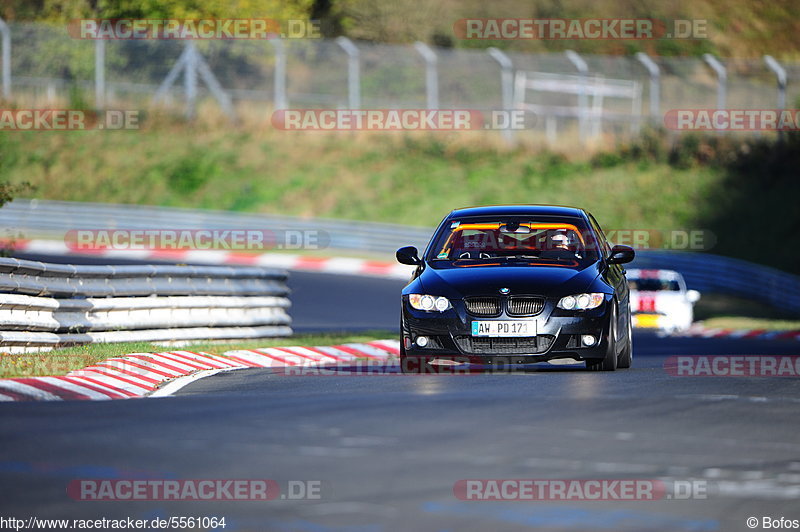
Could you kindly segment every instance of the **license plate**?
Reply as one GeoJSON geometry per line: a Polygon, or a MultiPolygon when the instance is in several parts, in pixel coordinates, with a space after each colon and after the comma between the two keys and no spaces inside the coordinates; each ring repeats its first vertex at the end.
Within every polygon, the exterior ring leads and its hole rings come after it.
{"type": "Polygon", "coordinates": [[[495,337],[531,337],[536,336],[536,320],[529,320],[527,321],[472,321],[472,336],[495,337]]]}

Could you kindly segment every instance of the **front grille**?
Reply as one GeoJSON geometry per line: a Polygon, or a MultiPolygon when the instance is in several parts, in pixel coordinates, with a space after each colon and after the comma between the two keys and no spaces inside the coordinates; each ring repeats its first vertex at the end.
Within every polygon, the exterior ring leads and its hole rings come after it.
{"type": "Polygon", "coordinates": [[[542,353],[548,350],[554,341],[555,337],[551,335],[540,335],[535,337],[518,337],[498,338],[484,337],[456,336],[455,340],[458,346],[464,353],[471,354],[499,355],[506,354],[535,354],[542,353]]]}
{"type": "Polygon", "coordinates": [[[489,317],[500,315],[500,300],[496,297],[474,297],[465,299],[465,305],[468,312],[475,316],[489,317]]]}
{"type": "Polygon", "coordinates": [[[544,299],[540,297],[518,296],[513,296],[508,299],[507,311],[509,315],[518,316],[533,316],[539,314],[544,309],[544,299]]]}

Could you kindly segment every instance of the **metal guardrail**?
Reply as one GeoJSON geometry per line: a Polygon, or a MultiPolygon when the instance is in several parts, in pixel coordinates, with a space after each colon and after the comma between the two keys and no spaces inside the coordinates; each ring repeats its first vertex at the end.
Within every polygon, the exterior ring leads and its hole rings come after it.
{"type": "Polygon", "coordinates": [[[290,305],[288,297],[287,272],[275,269],[204,266],[137,265],[131,266],[93,266],[53,264],[0,257],[0,350],[18,352],[67,345],[101,342],[189,340],[236,338],[255,338],[291,335],[291,320],[286,310],[290,305]]]}
{"type": "MultiPolygon", "coordinates": [[[[26,200],[16,200],[0,208],[0,226],[28,231],[63,235],[66,229],[95,229],[106,228],[150,229],[155,227],[197,229],[230,229],[304,230],[313,229],[327,232],[330,248],[352,251],[393,254],[396,249],[405,245],[415,245],[422,250],[427,244],[433,229],[388,224],[322,219],[307,219],[282,216],[246,214],[211,211],[141,206],[26,200]]],[[[756,300],[800,314],[800,277],[750,262],[700,252],[639,250],[632,267],[670,269],[680,272],[685,278],[689,287],[704,292],[717,292],[756,300]]]]}
{"type": "Polygon", "coordinates": [[[134,265],[128,266],[100,265],[76,265],[53,264],[0,257],[0,291],[37,295],[98,297],[105,296],[192,295],[287,295],[286,272],[272,269],[207,266],[134,265]]]}
{"type": "Polygon", "coordinates": [[[18,229],[28,234],[34,233],[47,234],[62,238],[66,230],[131,229],[236,229],[280,231],[317,231],[324,237],[319,240],[328,241],[328,247],[379,253],[393,253],[401,245],[426,245],[431,233],[431,229],[380,223],[336,220],[319,218],[309,219],[285,216],[236,213],[217,211],[130,205],[34,200],[15,200],[0,208],[0,227],[18,229]]]}
{"type": "Polygon", "coordinates": [[[777,308],[800,314],[800,277],[772,268],[741,260],[706,253],[673,251],[637,250],[636,258],[630,266],[638,268],[671,269],[680,272],[685,278],[688,288],[700,291],[726,294],[759,301],[777,308]]]}

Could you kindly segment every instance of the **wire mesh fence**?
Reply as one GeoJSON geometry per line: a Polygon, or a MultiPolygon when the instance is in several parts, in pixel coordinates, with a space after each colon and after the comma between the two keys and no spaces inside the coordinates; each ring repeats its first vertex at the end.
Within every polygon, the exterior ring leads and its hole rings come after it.
{"type": "Polygon", "coordinates": [[[721,59],[722,74],[703,58],[651,57],[656,71],[650,71],[641,57],[542,53],[532,54],[469,49],[431,48],[432,59],[417,45],[393,45],[321,39],[272,40],[94,40],[73,38],[63,26],[17,23],[0,26],[0,33],[7,32],[3,57],[10,57],[2,71],[5,100],[39,109],[61,105],[87,108],[148,108],[157,103],[171,111],[193,116],[195,107],[207,101],[216,102],[233,119],[240,104],[263,107],[265,118],[277,108],[385,109],[424,108],[496,110],[509,106],[508,95],[537,109],[536,120],[526,122],[529,129],[516,134],[545,135],[550,142],[572,142],[574,130],[586,128],[586,136],[609,135],[617,137],[635,133],[643,121],[659,124],[670,109],[767,109],[800,107],[800,63],[780,63],[786,75],[785,92],[781,101],[776,72],[762,59],[721,59]],[[508,86],[519,72],[528,80],[550,80],[533,89],[508,86]],[[613,87],[624,86],[634,91],[624,97],[614,97],[613,87]],[[503,67],[503,61],[510,66],[511,77],[503,67]],[[182,61],[188,47],[194,52],[182,61]]]}

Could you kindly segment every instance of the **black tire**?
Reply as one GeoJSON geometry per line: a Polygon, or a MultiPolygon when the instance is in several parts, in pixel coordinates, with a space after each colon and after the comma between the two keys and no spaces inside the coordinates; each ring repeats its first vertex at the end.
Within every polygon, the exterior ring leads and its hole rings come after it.
{"type": "Polygon", "coordinates": [[[590,371],[616,371],[618,364],[618,358],[616,350],[616,324],[617,316],[616,307],[612,301],[612,311],[610,319],[609,332],[607,342],[607,350],[604,358],[600,360],[586,360],[586,369],[590,371]]]}
{"type": "Polygon", "coordinates": [[[400,361],[400,372],[403,374],[414,374],[431,373],[432,368],[426,361],[424,358],[411,356],[407,356],[406,353],[403,331],[402,318],[401,319],[400,353],[399,357],[400,361]]]}
{"type": "Polygon", "coordinates": [[[631,319],[630,321],[630,314],[628,319],[626,344],[618,359],[617,367],[623,369],[627,369],[631,367],[633,359],[632,332],[631,319]]]}
{"type": "Polygon", "coordinates": [[[433,373],[433,367],[429,365],[425,359],[421,357],[407,356],[403,354],[403,351],[401,347],[400,364],[400,370],[402,374],[418,374],[433,373]]]}

